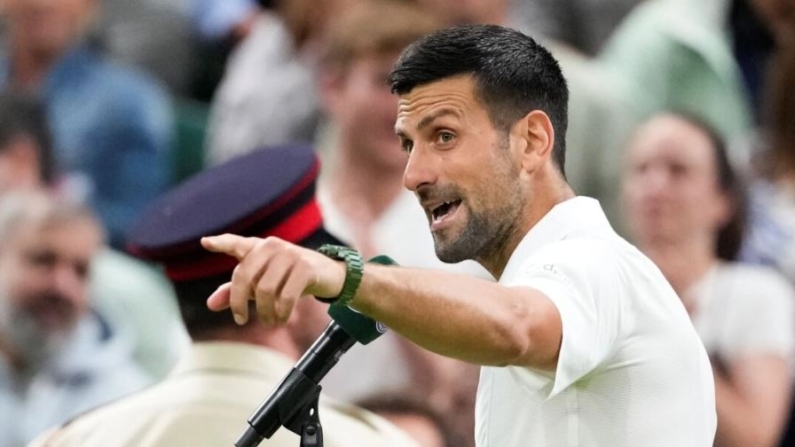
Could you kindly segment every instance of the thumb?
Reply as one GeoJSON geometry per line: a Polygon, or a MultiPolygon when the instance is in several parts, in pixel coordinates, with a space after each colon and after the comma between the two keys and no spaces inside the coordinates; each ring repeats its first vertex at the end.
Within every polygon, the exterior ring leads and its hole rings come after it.
{"type": "Polygon", "coordinates": [[[247,238],[231,234],[224,234],[217,236],[202,237],[201,242],[202,246],[209,251],[219,253],[224,253],[233,256],[239,260],[246,256],[254,246],[256,238],[247,238]]]}
{"type": "Polygon", "coordinates": [[[220,311],[226,309],[230,307],[230,299],[231,283],[226,283],[222,285],[208,297],[207,302],[207,307],[211,310],[216,311],[220,311]]]}

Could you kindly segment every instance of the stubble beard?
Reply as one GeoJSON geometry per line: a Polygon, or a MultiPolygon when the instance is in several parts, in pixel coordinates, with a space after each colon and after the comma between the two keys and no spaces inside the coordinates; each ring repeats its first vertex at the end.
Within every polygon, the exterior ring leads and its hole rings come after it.
{"type": "MultiPolygon", "coordinates": [[[[519,167],[512,163],[508,155],[509,141],[507,133],[502,133],[495,148],[505,157],[495,171],[495,179],[509,179],[504,183],[492,183],[486,187],[498,187],[501,193],[492,195],[502,204],[497,207],[484,206],[479,212],[469,206],[475,202],[462,201],[461,207],[465,205],[468,215],[460,235],[449,237],[447,242],[439,235],[433,234],[437,257],[442,261],[448,263],[455,263],[473,259],[484,265],[496,257],[500,257],[517,229],[524,207],[519,180],[519,167]]],[[[482,202],[488,203],[488,199],[482,202]]]]}
{"type": "Polygon", "coordinates": [[[25,309],[12,309],[5,291],[0,290],[0,336],[5,337],[10,343],[21,355],[27,371],[35,372],[52,359],[63,347],[71,337],[74,331],[74,326],[70,327],[65,330],[53,331],[43,329],[35,316],[25,309]]]}
{"type": "Polygon", "coordinates": [[[469,215],[463,228],[458,236],[451,240],[445,242],[439,235],[433,234],[437,257],[445,263],[456,263],[468,260],[474,260],[481,263],[492,258],[504,250],[516,228],[521,208],[517,202],[516,198],[512,197],[504,206],[496,210],[488,210],[477,213],[468,207],[469,215]]]}

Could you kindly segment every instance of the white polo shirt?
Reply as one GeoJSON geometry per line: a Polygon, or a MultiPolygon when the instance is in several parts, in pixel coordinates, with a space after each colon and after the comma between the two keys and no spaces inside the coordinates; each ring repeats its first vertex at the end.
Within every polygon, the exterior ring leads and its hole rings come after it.
{"type": "Polygon", "coordinates": [[[524,367],[482,367],[478,391],[476,413],[476,440],[480,447],[712,447],[717,422],[712,372],[706,352],[679,298],[652,262],[613,231],[596,200],[578,197],[557,205],[526,235],[510,258],[499,283],[506,285],[531,287],[541,291],[553,301],[561,316],[563,332],[557,371],[546,372],[524,367]]]}

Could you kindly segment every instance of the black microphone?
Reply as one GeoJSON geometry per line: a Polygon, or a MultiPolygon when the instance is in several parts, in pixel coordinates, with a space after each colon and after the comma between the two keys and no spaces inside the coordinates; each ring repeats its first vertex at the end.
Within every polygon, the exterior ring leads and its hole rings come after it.
{"type": "MultiPolygon", "coordinates": [[[[385,325],[347,307],[333,303],[329,308],[329,314],[333,319],[320,336],[305,353],[283,380],[253,414],[248,420],[248,427],[235,443],[235,447],[256,447],[265,438],[270,438],[282,425],[300,435],[302,425],[306,417],[306,412],[310,412],[316,402],[320,389],[319,383],[347,350],[357,342],[367,344],[388,330],[385,325]]],[[[369,261],[384,264],[395,264],[388,257],[378,257],[369,261]]]]}

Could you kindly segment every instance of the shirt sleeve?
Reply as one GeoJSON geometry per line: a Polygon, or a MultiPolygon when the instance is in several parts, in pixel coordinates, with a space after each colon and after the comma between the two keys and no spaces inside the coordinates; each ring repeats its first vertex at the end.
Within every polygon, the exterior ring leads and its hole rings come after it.
{"type": "Polygon", "coordinates": [[[734,295],[727,305],[732,304],[732,308],[728,315],[725,336],[721,354],[728,359],[757,354],[772,354],[791,359],[795,348],[795,310],[794,306],[795,292],[790,284],[774,270],[757,268],[745,275],[734,275],[731,288],[728,292],[734,295]]]}
{"type": "Polygon", "coordinates": [[[620,334],[621,322],[621,290],[616,259],[603,244],[573,241],[556,244],[552,248],[525,261],[514,278],[506,285],[529,287],[540,291],[551,300],[559,312],[562,324],[562,340],[552,389],[548,398],[553,397],[605,363],[614,351],[620,334]]]}

